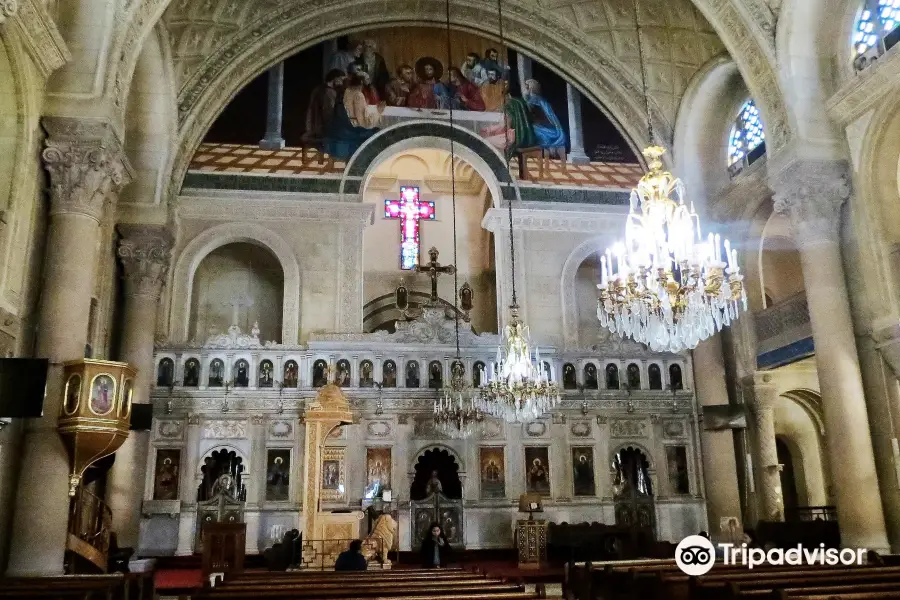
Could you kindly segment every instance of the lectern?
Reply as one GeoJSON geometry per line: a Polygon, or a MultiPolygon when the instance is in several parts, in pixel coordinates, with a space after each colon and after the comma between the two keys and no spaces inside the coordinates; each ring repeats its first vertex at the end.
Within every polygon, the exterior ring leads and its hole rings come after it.
{"type": "Polygon", "coordinates": [[[528,519],[521,519],[517,521],[516,532],[516,539],[518,554],[518,568],[523,569],[538,569],[546,562],[547,554],[547,521],[533,519],[533,513],[542,511],[542,499],[540,495],[527,493],[520,496],[519,505],[519,512],[528,513],[528,519]]]}

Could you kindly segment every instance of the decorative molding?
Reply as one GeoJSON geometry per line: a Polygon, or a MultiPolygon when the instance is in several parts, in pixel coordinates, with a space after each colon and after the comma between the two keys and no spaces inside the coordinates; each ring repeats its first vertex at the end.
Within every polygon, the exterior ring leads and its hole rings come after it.
{"type": "Polygon", "coordinates": [[[164,284],[170,263],[173,240],[169,227],[119,224],[117,228],[122,236],[117,253],[124,267],[126,283],[126,293],[131,296],[142,297],[155,301],[159,299],[162,286],[164,284]]]}
{"type": "Polygon", "coordinates": [[[799,249],[812,248],[822,243],[839,243],[840,214],[842,205],[849,199],[851,192],[848,162],[841,160],[805,160],[792,162],[772,178],[775,191],[775,211],[788,217],[799,249]]]}
{"type": "Polygon", "coordinates": [[[895,98],[900,84],[900,45],[895,45],[892,49],[862,71],[855,74],[847,79],[839,90],[826,101],[826,109],[829,116],[835,123],[846,126],[855,121],[867,112],[875,108],[888,98],[895,98]]]}
{"type": "Polygon", "coordinates": [[[487,440],[497,440],[505,438],[505,427],[503,422],[497,419],[486,417],[481,430],[481,438],[487,440]]]}
{"type": "Polygon", "coordinates": [[[545,436],[548,430],[547,422],[542,421],[533,421],[524,425],[524,433],[530,437],[540,437],[545,436]]]}
{"type": "Polygon", "coordinates": [[[663,435],[668,438],[683,438],[685,435],[685,425],[682,420],[664,419],[662,422],[662,427],[663,435]]]}
{"type": "Polygon", "coordinates": [[[270,341],[264,344],[260,341],[259,336],[260,331],[256,323],[249,334],[244,334],[238,325],[231,325],[226,334],[217,334],[209,337],[203,345],[203,348],[210,349],[271,349],[278,348],[280,345],[270,341]]]}
{"type": "Polygon", "coordinates": [[[647,437],[647,424],[643,420],[631,419],[614,419],[609,422],[610,438],[643,438],[647,437]]]}
{"type": "Polygon", "coordinates": [[[132,180],[133,172],[124,153],[122,146],[110,124],[106,121],[60,117],[45,117],[41,120],[48,134],[42,156],[45,167],[50,174],[51,188],[51,215],[69,213],[82,214],[101,222],[107,200],[115,200],[121,188],[132,180]]]}
{"type": "Polygon", "coordinates": [[[572,436],[579,438],[583,438],[590,437],[592,432],[591,421],[576,421],[571,424],[570,428],[570,432],[572,436]]]}
{"type": "Polygon", "coordinates": [[[244,420],[229,420],[216,419],[204,421],[201,437],[204,439],[242,439],[247,437],[247,422],[244,420]]]}
{"type": "Polygon", "coordinates": [[[333,199],[323,200],[323,195],[294,194],[274,192],[259,193],[242,191],[230,192],[219,190],[202,190],[186,189],[178,198],[177,216],[181,219],[209,221],[214,220],[244,220],[278,222],[319,222],[333,224],[353,224],[364,227],[374,223],[375,205],[370,203],[358,203],[340,202],[339,196],[334,195],[333,199]]]}
{"type": "Polygon", "coordinates": [[[293,425],[291,421],[281,419],[279,420],[274,420],[269,423],[268,432],[269,439],[287,440],[293,438],[293,425]]]}
{"type": "Polygon", "coordinates": [[[10,24],[16,24],[20,32],[20,38],[42,77],[46,78],[72,60],[72,56],[53,20],[44,7],[40,0],[0,0],[0,26],[4,26],[4,21],[9,20],[10,24]]]}
{"type": "Polygon", "coordinates": [[[392,430],[390,422],[386,421],[369,421],[366,426],[366,433],[369,438],[382,438],[387,437],[391,434],[392,430]]]}
{"type": "Polygon", "coordinates": [[[183,436],[185,423],[181,420],[157,420],[157,433],[160,438],[169,439],[181,439],[183,436]]]}
{"type": "MultiPolygon", "coordinates": [[[[513,208],[513,231],[555,231],[615,236],[620,235],[624,224],[627,207],[607,206],[600,211],[544,209],[538,208],[513,208]]],[[[495,233],[509,230],[508,208],[492,207],[486,213],[482,221],[482,228],[495,233]]]]}

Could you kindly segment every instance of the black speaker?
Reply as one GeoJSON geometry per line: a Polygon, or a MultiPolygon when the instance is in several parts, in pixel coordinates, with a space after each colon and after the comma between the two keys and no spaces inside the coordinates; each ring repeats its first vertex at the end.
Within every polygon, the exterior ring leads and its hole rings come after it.
{"type": "Polygon", "coordinates": [[[889,50],[900,41],[900,26],[896,26],[892,31],[885,35],[883,39],[885,47],[885,51],[889,50]]]}
{"type": "Polygon", "coordinates": [[[152,425],[152,404],[133,404],[130,425],[130,430],[135,431],[147,431],[151,429],[152,425]]]}
{"type": "Polygon", "coordinates": [[[5,358],[0,360],[0,418],[37,418],[43,416],[43,405],[46,392],[46,383],[49,363],[48,359],[20,358],[5,358]]]}

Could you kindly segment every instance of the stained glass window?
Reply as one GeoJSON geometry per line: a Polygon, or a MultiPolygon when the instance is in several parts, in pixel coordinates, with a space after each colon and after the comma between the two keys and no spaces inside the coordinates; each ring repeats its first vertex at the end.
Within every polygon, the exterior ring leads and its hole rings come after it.
{"type": "Polygon", "coordinates": [[[730,166],[741,161],[764,141],[764,131],[759,111],[753,100],[748,100],[742,107],[736,120],[731,130],[728,149],[728,165],[730,166]]]}
{"type": "Polygon", "coordinates": [[[385,219],[400,219],[401,229],[400,239],[401,245],[401,270],[414,270],[419,261],[420,239],[420,219],[434,220],[436,216],[434,202],[421,201],[418,187],[402,186],[400,190],[400,200],[385,200],[385,219]]]}
{"type": "Polygon", "coordinates": [[[900,0],[872,0],[866,4],[861,12],[854,31],[853,41],[854,47],[854,56],[858,57],[864,54],[871,48],[876,46],[879,38],[895,29],[900,22],[900,0]],[[877,11],[873,9],[877,1],[877,11]]]}

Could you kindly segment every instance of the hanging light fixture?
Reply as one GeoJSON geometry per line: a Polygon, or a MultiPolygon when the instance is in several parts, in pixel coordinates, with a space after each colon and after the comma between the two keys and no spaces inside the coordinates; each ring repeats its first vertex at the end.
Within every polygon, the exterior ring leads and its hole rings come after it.
{"type": "MultiPolygon", "coordinates": [[[[459,329],[459,301],[458,268],[453,269],[454,284],[454,308],[456,357],[451,366],[449,385],[445,385],[443,396],[434,402],[433,418],[436,428],[452,438],[466,438],[479,431],[484,419],[484,415],[474,400],[474,390],[467,380],[464,365],[461,359],[459,329]]],[[[453,221],[453,264],[457,268],[457,239],[455,161],[455,144],[451,136],[450,147],[451,194],[453,221]]],[[[450,20],[450,0],[446,1],[447,50],[448,64],[452,64],[452,52],[450,20]]],[[[449,111],[449,122],[452,129],[454,114],[452,104],[449,111]]]]}
{"type": "Polygon", "coordinates": [[[732,323],[748,305],[735,250],[717,234],[702,238],[699,218],[691,202],[689,209],[684,200],[684,186],[682,181],[663,169],[662,157],[666,149],[653,143],[652,118],[644,65],[643,44],[637,4],[634,0],[634,14],[650,145],[643,152],[649,170],[631,192],[624,244],[618,244],[602,256],[597,315],[602,326],[623,337],[629,337],[648,346],[651,350],[677,352],[696,347],[699,342],[732,323]]]}
{"type": "MultiPolygon", "coordinates": [[[[512,202],[508,199],[508,205],[512,292],[509,321],[504,329],[490,379],[487,384],[482,386],[478,401],[479,408],[489,414],[513,423],[540,417],[560,403],[559,387],[549,380],[549,375],[542,367],[539,349],[535,348],[534,361],[531,354],[529,327],[520,319],[516,290],[515,250],[514,246],[512,202]]],[[[501,0],[497,1],[500,44],[504,48],[502,11],[501,0]]],[[[503,113],[505,126],[508,130],[508,116],[506,110],[507,98],[504,94],[503,113]]],[[[508,157],[508,136],[504,155],[508,157]]]]}

